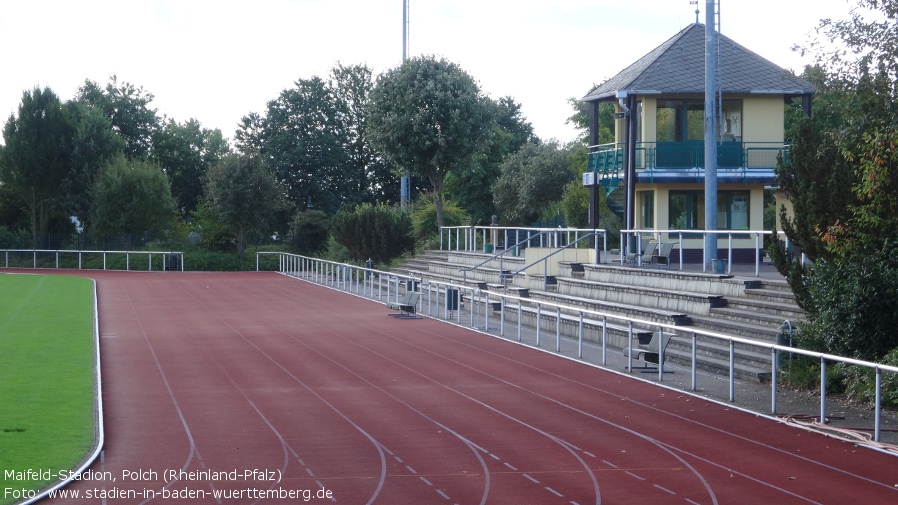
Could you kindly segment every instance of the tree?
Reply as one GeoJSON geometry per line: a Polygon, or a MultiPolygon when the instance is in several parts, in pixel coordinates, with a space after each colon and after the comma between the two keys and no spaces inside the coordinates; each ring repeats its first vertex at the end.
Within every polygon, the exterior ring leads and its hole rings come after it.
{"type": "Polygon", "coordinates": [[[329,218],[324,212],[316,210],[303,210],[295,214],[284,242],[300,254],[315,254],[326,249],[329,236],[329,218]]]}
{"type": "Polygon", "coordinates": [[[176,203],[171,191],[169,179],[157,164],[147,161],[129,161],[121,154],[102,169],[91,186],[90,195],[93,202],[91,213],[91,229],[93,233],[106,238],[122,235],[128,235],[139,244],[146,238],[156,237],[171,230],[176,213],[176,203]]]}
{"type": "Polygon", "coordinates": [[[569,169],[569,151],[560,147],[556,141],[539,144],[531,143],[522,147],[520,151],[510,156],[502,163],[500,176],[493,188],[494,200],[502,222],[509,225],[526,225],[539,218],[542,212],[551,204],[561,199],[565,185],[574,178],[569,169]]]}
{"type": "Polygon", "coordinates": [[[63,206],[67,215],[75,217],[85,228],[89,227],[91,203],[89,192],[92,183],[102,168],[118,156],[123,154],[124,140],[112,130],[110,121],[101,110],[78,101],[70,101],[65,104],[73,121],[74,131],[71,143],[71,164],[62,193],[64,197],[63,206]]]}
{"type": "Polygon", "coordinates": [[[287,208],[288,204],[285,196],[286,190],[269,170],[265,168],[259,156],[229,155],[207,172],[204,183],[205,206],[221,221],[229,226],[236,236],[238,257],[244,258],[247,234],[253,232],[265,235],[270,229],[272,215],[287,208]]]}
{"type": "Polygon", "coordinates": [[[160,120],[155,109],[150,108],[154,95],[128,82],[119,83],[114,74],[104,89],[90,79],[77,91],[76,100],[101,111],[110,122],[113,130],[124,140],[124,154],[130,159],[146,159],[151,155],[153,133],[160,128],[160,120]]]}
{"type": "Polygon", "coordinates": [[[484,151],[494,124],[493,109],[482,94],[476,82],[457,65],[446,60],[429,56],[412,58],[379,76],[370,97],[369,126],[371,142],[400,170],[429,180],[433,190],[439,227],[443,225],[442,201],[444,180],[448,174],[462,169],[470,164],[484,151]]]}
{"type": "Polygon", "coordinates": [[[500,166],[507,156],[516,152],[528,142],[539,142],[539,138],[534,135],[532,126],[521,113],[521,106],[510,97],[504,97],[495,102],[489,100],[495,108],[496,122],[484,152],[468,165],[457,171],[447,175],[445,185],[447,195],[470,214],[472,222],[480,224],[489,223],[496,210],[492,195],[492,188],[500,174],[500,166]]]}
{"type": "Polygon", "coordinates": [[[48,88],[36,88],[29,92],[25,92],[18,110],[18,117],[11,115],[4,126],[3,133],[5,145],[0,153],[0,178],[26,206],[30,215],[30,225],[34,248],[46,247],[45,239],[51,217],[60,210],[66,178],[71,168],[71,143],[74,131],[70,116],[64,108],[56,94],[48,88]]]}
{"type": "Polygon", "coordinates": [[[804,72],[819,83],[820,95],[814,105],[814,118],[801,122],[795,131],[789,162],[781,163],[776,174],[781,187],[789,193],[794,209],[794,220],[783,219],[785,235],[813,261],[806,266],[785,252],[782,243],[771,244],[770,252],[778,269],[786,275],[801,307],[807,312],[808,323],[801,327],[801,343],[830,352],[878,360],[898,344],[893,329],[898,323],[896,241],[898,182],[892,175],[898,164],[898,49],[898,0],[859,0],[848,21],[822,20],[818,33],[828,41],[814,40],[809,47],[817,52],[818,65],[804,72]],[[880,10],[876,20],[867,21],[867,9],[880,10]]]}
{"type": "Polygon", "coordinates": [[[343,66],[340,62],[331,70],[329,85],[334,91],[333,97],[336,101],[346,150],[349,160],[345,169],[348,173],[349,183],[345,188],[348,198],[343,199],[348,203],[399,202],[399,186],[388,165],[371,145],[368,139],[369,121],[367,107],[374,84],[372,70],[364,65],[343,66]]]}
{"type": "Polygon", "coordinates": [[[229,147],[220,130],[203,128],[198,120],[192,118],[183,124],[170,120],[160,129],[153,133],[153,159],[158,162],[172,182],[172,192],[178,203],[178,207],[182,216],[187,216],[196,209],[202,192],[202,178],[208,169],[219,162],[229,151],[229,147]]]}

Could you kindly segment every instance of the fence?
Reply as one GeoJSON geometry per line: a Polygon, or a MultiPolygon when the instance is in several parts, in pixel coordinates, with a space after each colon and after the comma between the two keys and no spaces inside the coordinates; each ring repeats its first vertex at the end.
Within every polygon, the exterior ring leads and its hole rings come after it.
{"type": "MultiPolygon", "coordinates": [[[[771,356],[770,413],[777,414],[779,364],[785,356],[800,355],[820,361],[820,420],[825,424],[827,417],[826,373],[829,363],[846,363],[875,371],[875,386],[873,441],[880,442],[882,427],[882,373],[898,374],[898,367],[874,363],[696,329],[619,316],[578,307],[527,298],[467,285],[409,276],[357,266],[280,252],[258,252],[257,256],[265,254],[278,255],[278,273],[382,302],[399,300],[401,292],[410,289],[421,291],[419,314],[463,324],[482,331],[523,342],[525,334],[535,341],[535,345],[560,354],[563,340],[570,340],[575,346],[572,354],[578,359],[584,359],[584,346],[596,346],[598,356],[593,365],[609,367],[609,348],[619,351],[617,347],[609,346],[609,331],[612,326],[626,329],[625,341],[629,349],[625,368],[632,375],[634,328],[650,328],[660,334],[673,333],[682,340],[684,330],[690,335],[684,339],[691,344],[691,362],[687,390],[698,391],[697,338],[716,340],[729,348],[729,367],[726,396],[728,402],[736,402],[735,346],[766,352],[771,356]],[[538,324],[531,326],[523,325],[526,314],[538,324]],[[567,328],[573,336],[562,338],[562,326],[567,328]],[[463,302],[468,304],[467,311],[463,310],[463,302]]],[[[657,382],[665,382],[664,346],[660,346],[657,382]]],[[[615,353],[616,359],[620,359],[620,353],[615,353]]]]}
{"type": "Polygon", "coordinates": [[[147,271],[184,270],[184,253],[177,251],[104,251],[70,250],[2,249],[5,268],[30,268],[123,270],[130,271],[134,270],[147,271]],[[136,261],[132,262],[132,257],[136,257],[136,261]]]}

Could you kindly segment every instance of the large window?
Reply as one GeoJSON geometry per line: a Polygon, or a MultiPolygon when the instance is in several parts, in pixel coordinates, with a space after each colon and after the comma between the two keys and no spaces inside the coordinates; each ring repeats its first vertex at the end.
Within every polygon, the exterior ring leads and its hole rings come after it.
{"type": "MultiPolygon", "coordinates": [[[[658,100],[656,116],[657,124],[656,138],[658,142],[704,141],[704,100],[658,100]]],[[[740,142],[742,138],[742,100],[724,100],[722,105],[720,125],[721,140],[726,141],[735,141],[740,142]]]]}
{"type": "MultiPolygon", "coordinates": [[[[682,230],[705,229],[704,203],[704,192],[699,190],[692,191],[670,191],[669,196],[669,229],[682,230]]],[[[750,191],[719,191],[717,201],[718,229],[723,230],[743,230],[749,228],[750,220],[750,191]]]]}
{"type": "Polygon", "coordinates": [[[643,191],[639,193],[640,209],[640,218],[639,227],[643,229],[655,229],[654,218],[654,191],[643,191]]]}

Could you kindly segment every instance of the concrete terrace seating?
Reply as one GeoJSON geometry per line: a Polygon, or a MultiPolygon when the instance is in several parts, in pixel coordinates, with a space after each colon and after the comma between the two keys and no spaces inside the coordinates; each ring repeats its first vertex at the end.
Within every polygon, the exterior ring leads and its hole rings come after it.
{"type": "MultiPolygon", "coordinates": [[[[685,270],[634,267],[616,262],[598,264],[579,261],[560,261],[556,273],[528,275],[521,274],[505,279],[495,274],[501,269],[515,271],[523,265],[523,257],[506,258],[504,262],[492,261],[467,274],[467,282],[463,283],[461,269],[486,259],[487,255],[477,252],[453,251],[429,251],[407,267],[416,276],[478,288],[485,282],[494,302],[500,293],[570,306],[571,310],[560,310],[544,306],[539,313],[539,326],[553,335],[557,326],[566,337],[577,337],[579,317],[573,307],[581,307],[610,315],[606,343],[613,348],[622,349],[630,345],[627,325],[615,317],[631,317],[647,323],[634,325],[634,335],[647,339],[659,329],[651,325],[658,323],[681,326],[676,331],[666,330],[677,335],[665,351],[665,363],[689,364],[692,353],[693,329],[740,336],[763,342],[775,342],[782,320],[801,321],[804,315],[796,305],[786,281],[706,272],[689,264],[685,270]]],[[[738,343],[735,347],[736,378],[751,380],[764,380],[770,369],[770,353],[738,343]]],[[[698,369],[723,374],[729,374],[729,346],[716,339],[699,335],[695,341],[698,369]]],[[[584,319],[584,339],[594,341],[601,336],[601,317],[587,315],[584,319]]],[[[537,323],[537,310],[533,304],[522,303],[522,324],[532,329],[537,323]]],[[[518,304],[511,300],[505,307],[506,322],[517,321],[518,304]]],[[[662,249],[652,258],[655,266],[665,266],[665,261],[655,259],[667,251],[662,249]]],[[[490,304],[490,317],[499,317],[498,304],[490,304]]],[[[486,298],[475,293],[481,311],[486,298]]],[[[442,301],[439,294],[434,293],[438,304],[442,301]]]]}

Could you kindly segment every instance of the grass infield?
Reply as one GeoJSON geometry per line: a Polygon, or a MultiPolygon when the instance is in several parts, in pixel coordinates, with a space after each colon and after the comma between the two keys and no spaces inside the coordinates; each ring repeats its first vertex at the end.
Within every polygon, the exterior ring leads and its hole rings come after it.
{"type": "Polygon", "coordinates": [[[0,505],[18,501],[3,495],[8,488],[34,490],[44,488],[50,481],[17,479],[15,473],[30,470],[56,473],[74,468],[92,447],[94,439],[94,395],[95,389],[93,325],[94,321],[93,286],[89,279],[52,275],[24,275],[0,274],[0,505]]]}

